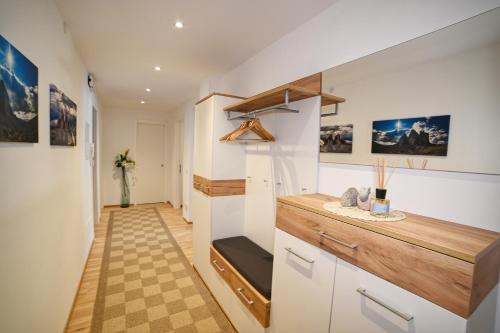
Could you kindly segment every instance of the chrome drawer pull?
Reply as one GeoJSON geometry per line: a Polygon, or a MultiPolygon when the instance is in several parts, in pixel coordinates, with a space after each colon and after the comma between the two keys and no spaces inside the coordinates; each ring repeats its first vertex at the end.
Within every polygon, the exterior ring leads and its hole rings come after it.
{"type": "Polygon", "coordinates": [[[305,258],[302,256],[296,253],[290,248],[284,248],[285,250],[299,258],[306,262],[311,264],[314,263],[314,260],[309,259],[305,258]]]}
{"type": "Polygon", "coordinates": [[[216,260],[213,260],[212,262],[220,272],[224,272],[225,270],[226,269],[222,268],[218,265],[216,260]]]}
{"type": "Polygon", "coordinates": [[[388,305],[368,293],[367,293],[366,289],[361,288],[357,288],[357,292],[371,300],[378,304],[402,318],[407,321],[411,321],[414,317],[414,316],[409,314],[403,313],[388,305]]]}
{"type": "Polygon", "coordinates": [[[329,235],[322,231],[318,233],[320,236],[335,242],[342,245],[350,248],[354,250],[355,249],[357,249],[358,245],[356,244],[350,244],[337,239],[329,235]]]}
{"type": "Polygon", "coordinates": [[[251,305],[255,302],[253,301],[248,298],[247,297],[242,291],[244,289],[240,288],[237,288],[238,293],[242,296],[247,303],[247,304],[251,305]]]}

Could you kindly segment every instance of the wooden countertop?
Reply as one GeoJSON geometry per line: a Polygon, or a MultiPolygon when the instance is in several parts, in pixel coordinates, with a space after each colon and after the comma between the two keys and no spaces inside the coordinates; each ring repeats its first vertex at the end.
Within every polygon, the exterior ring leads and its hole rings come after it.
{"type": "Polygon", "coordinates": [[[290,205],[328,217],[400,240],[438,252],[475,264],[484,254],[500,245],[500,233],[422,216],[404,212],[407,216],[406,220],[395,222],[381,222],[367,221],[341,216],[328,211],[323,208],[324,203],[331,201],[338,201],[338,198],[321,194],[278,197],[278,202],[290,205]]]}

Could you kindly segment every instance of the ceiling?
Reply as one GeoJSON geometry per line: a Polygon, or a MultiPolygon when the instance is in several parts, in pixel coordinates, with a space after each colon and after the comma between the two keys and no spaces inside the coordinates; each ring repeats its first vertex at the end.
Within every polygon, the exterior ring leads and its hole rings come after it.
{"type": "Polygon", "coordinates": [[[335,0],[135,0],[55,0],[85,64],[96,80],[96,90],[102,105],[107,108],[138,109],[160,111],[169,111],[197,95],[200,82],[209,77],[219,75],[235,67],[291,30],[310,19],[333,4],[335,0]],[[183,21],[184,29],[178,29],[173,26],[177,19],[183,21]],[[161,66],[161,71],[153,70],[156,65],[161,66]],[[146,92],[145,88],[150,88],[152,92],[146,92]]]}

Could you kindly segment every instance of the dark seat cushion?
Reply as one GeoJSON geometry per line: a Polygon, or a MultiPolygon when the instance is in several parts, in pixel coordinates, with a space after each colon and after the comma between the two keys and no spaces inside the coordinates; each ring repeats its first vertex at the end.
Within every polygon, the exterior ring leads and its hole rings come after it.
{"type": "Polygon", "coordinates": [[[271,297],[272,274],[273,262],[273,255],[269,253],[246,237],[242,236],[237,236],[213,241],[213,246],[248,282],[264,296],[269,300],[271,297]]]}

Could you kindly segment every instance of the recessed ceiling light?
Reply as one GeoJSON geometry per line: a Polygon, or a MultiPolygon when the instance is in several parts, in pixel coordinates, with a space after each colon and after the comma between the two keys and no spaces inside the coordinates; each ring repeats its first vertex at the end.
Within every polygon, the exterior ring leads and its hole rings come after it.
{"type": "Polygon", "coordinates": [[[145,104],[145,101],[142,101],[139,103],[144,104],[145,104]]]}
{"type": "Polygon", "coordinates": [[[160,71],[161,69],[161,67],[160,66],[156,66],[153,68],[157,71],[160,71]]]}
{"type": "Polygon", "coordinates": [[[146,88],[145,91],[147,92],[151,92],[151,89],[150,88],[146,88]]]}
{"type": "Polygon", "coordinates": [[[176,21],[175,23],[175,27],[179,29],[183,28],[183,26],[184,26],[182,21],[176,21]]]}

